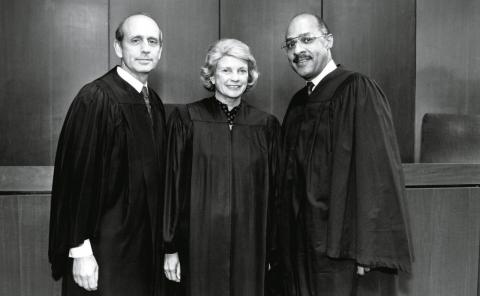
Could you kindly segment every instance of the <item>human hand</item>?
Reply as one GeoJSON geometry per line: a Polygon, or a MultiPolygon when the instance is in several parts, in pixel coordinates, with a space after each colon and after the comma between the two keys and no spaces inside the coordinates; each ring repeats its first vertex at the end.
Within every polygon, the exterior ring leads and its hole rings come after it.
{"type": "Polygon", "coordinates": [[[72,272],[74,281],[81,287],[88,291],[92,291],[97,290],[98,284],[98,272],[99,268],[95,258],[93,255],[90,255],[85,257],[75,258],[73,260],[73,265],[72,272]]]}
{"type": "Polygon", "coordinates": [[[181,272],[179,258],[178,253],[175,253],[171,254],[165,254],[164,265],[164,271],[167,278],[172,281],[179,282],[180,282],[181,276],[181,272]]]}
{"type": "Polygon", "coordinates": [[[361,276],[365,275],[366,273],[370,271],[370,268],[358,265],[357,266],[357,274],[361,276]]]}

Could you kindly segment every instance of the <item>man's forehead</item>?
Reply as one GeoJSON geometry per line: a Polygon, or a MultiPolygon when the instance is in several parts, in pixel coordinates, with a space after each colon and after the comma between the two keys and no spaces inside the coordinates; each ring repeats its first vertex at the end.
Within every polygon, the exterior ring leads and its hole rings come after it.
{"type": "Polygon", "coordinates": [[[286,39],[290,39],[315,34],[321,32],[316,19],[307,17],[308,16],[302,16],[304,17],[299,17],[292,20],[287,30],[285,37],[286,39]]]}
{"type": "Polygon", "coordinates": [[[136,30],[127,30],[129,29],[125,30],[125,36],[127,36],[129,38],[137,37],[148,38],[157,38],[157,40],[160,36],[160,32],[157,30],[148,30],[144,29],[136,30]]]}
{"type": "Polygon", "coordinates": [[[129,36],[137,36],[135,35],[144,36],[148,36],[159,37],[160,31],[159,27],[154,20],[146,16],[139,15],[137,16],[132,16],[126,20],[123,26],[124,33],[129,36]]]}

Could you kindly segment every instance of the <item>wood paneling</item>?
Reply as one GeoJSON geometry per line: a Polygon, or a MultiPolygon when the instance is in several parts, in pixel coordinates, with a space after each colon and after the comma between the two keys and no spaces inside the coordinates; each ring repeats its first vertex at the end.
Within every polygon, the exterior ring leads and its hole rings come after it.
{"type": "Polygon", "coordinates": [[[477,281],[479,270],[480,210],[480,188],[422,188],[422,189],[407,189],[407,208],[412,240],[414,259],[411,276],[407,278],[404,274],[400,277],[401,288],[398,295],[475,296],[479,294],[477,281]]]}
{"type": "Polygon", "coordinates": [[[47,255],[48,247],[48,236],[50,201],[50,195],[0,195],[0,238],[0,255],[2,264],[0,264],[0,295],[14,296],[19,295],[60,295],[60,282],[56,282],[52,279],[47,255]]]}
{"type": "MultiPolygon", "coordinates": [[[[400,274],[394,283],[384,275],[374,272],[362,279],[363,292],[377,285],[383,288],[380,295],[391,296],[395,295],[456,296],[475,296],[478,291],[480,223],[480,188],[474,187],[440,188],[443,186],[480,184],[479,165],[425,164],[404,164],[407,185],[422,186],[426,188],[413,188],[407,189],[406,202],[406,213],[410,231],[414,257],[412,274],[400,274]],[[432,186],[440,186],[436,188],[427,188],[432,186]]],[[[0,295],[59,295],[60,284],[51,279],[47,259],[50,194],[17,195],[12,193],[16,191],[31,190],[43,190],[50,187],[52,167],[0,167],[0,247],[0,295]],[[31,181],[35,184],[31,188],[25,185],[31,181]],[[40,186],[42,179],[45,184],[40,186]]]]}
{"type": "Polygon", "coordinates": [[[119,23],[128,15],[140,12],[146,12],[157,21],[164,35],[164,46],[161,59],[156,69],[149,78],[149,82],[161,97],[164,103],[172,103],[176,104],[187,103],[211,95],[202,86],[200,80],[200,68],[204,61],[208,45],[218,38],[218,10],[218,0],[206,0],[198,1],[180,0],[170,1],[164,0],[160,1],[144,0],[139,1],[121,0],[110,0],[110,67],[120,63],[113,50],[114,33],[119,23]]]}
{"type": "Polygon", "coordinates": [[[405,176],[405,185],[408,187],[421,187],[444,186],[457,186],[461,187],[470,186],[478,186],[480,183],[480,164],[403,164],[403,169],[405,176]]]}
{"type": "Polygon", "coordinates": [[[397,0],[393,1],[373,0],[356,1],[346,0],[324,0],[324,11],[323,16],[334,36],[333,58],[337,62],[352,70],[361,72],[376,80],[384,91],[390,102],[403,162],[413,162],[414,144],[415,71],[415,0],[397,0]]]}
{"type": "Polygon", "coordinates": [[[263,1],[251,0],[243,1],[221,1],[221,9],[220,32],[222,38],[236,38],[249,45],[257,62],[260,74],[257,87],[247,94],[245,99],[253,105],[265,111],[272,113],[282,120],[289,102],[294,93],[304,86],[305,81],[296,75],[289,65],[286,55],[280,47],[284,39],[284,35],[290,19],[296,14],[305,11],[311,11],[321,14],[322,1],[311,1],[303,0],[289,1],[267,0],[263,1]]]}
{"type": "MultiPolygon", "coordinates": [[[[476,164],[403,164],[403,169],[405,176],[405,186],[410,187],[454,186],[462,187],[476,185],[480,184],[480,165],[476,164]]],[[[0,192],[48,192],[51,190],[54,166],[35,166],[31,167],[27,166],[0,166],[0,192]]],[[[176,105],[166,105],[167,113],[170,113],[172,108],[176,105]]]]}
{"type": "Polygon", "coordinates": [[[0,194],[7,192],[46,192],[50,193],[52,188],[53,171],[54,167],[52,166],[0,166],[0,194]]]}
{"type": "Polygon", "coordinates": [[[52,165],[60,129],[69,104],[81,86],[107,69],[107,0],[61,0],[57,1],[45,0],[34,1],[20,0],[18,1],[0,1],[0,33],[2,37],[2,46],[0,46],[0,67],[2,71],[0,78],[0,165],[52,165]]]}
{"type": "Polygon", "coordinates": [[[416,94],[415,141],[416,155],[418,160],[420,144],[420,134],[422,118],[425,113],[445,113],[480,114],[480,30],[480,1],[474,0],[460,0],[456,1],[440,0],[417,0],[417,25],[416,94]]]}
{"type": "Polygon", "coordinates": [[[10,295],[13,291],[13,295],[17,295],[20,284],[20,268],[19,239],[19,235],[18,231],[19,227],[18,214],[18,201],[15,196],[5,199],[0,195],[0,232],[2,239],[0,239],[0,263],[0,295],[10,295]]]}
{"type": "Polygon", "coordinates": [[[0,165],[49,165],[53,163],[59,131],[69,104],[82,85],[102,74],[118,61],[110,48],[114,30],[120,20],[129,13],[147,11],[158,20],[165,34],[165,51],[158,70],[151,76],[151,82],[167,103],[185,103],[210,94],[201,87],[198,75],[208,45],[220,36],[238,38],[250,45],[258,61],[261,74],[258,87],[247,96],[253,104],[282,118],[290,97],[304,82],[293,73],[279,47],[289,18],[299,11],[312,11],[323,15],[335,35],[334,56],[337,61],[352,69],[363,72],[378,80],[391,102],[403,160],[410,163],[413,158],[413,142],[418,156],[421,117],[427,112],[441,112],[478,114],[480,110],[480,58],[480,34],[476,29],[480,24],[480,2],[471,0],[449,1],[420,0],[394,1],[367,0],[363,1],[334,0],[261,1],[247,0],[241,2],[214,0],[199,1],[105,0],[43,0],[35,1],[0,1],[0,34],[4,36],[0,52],[0,66],[3,70],[0,80],[0,165]],[[416,90],[416,107],[413,100],[416,90]]]}

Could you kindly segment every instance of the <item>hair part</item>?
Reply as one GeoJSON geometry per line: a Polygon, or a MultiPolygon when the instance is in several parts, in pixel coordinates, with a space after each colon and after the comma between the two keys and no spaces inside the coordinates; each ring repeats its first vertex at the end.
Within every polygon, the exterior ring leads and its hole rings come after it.
{"type": "Polygon", "coordinates": [[[252,54],[247,44],[235,39],[220,39],[212,45],[208,49],[204,64],[201,68],[201,73],[200,77],[205,88],[210,91],[215,91],[215,86],[210,79],[215,75],[216,68],[219,60],[225,56],[229,56],[240,59],[246,62],[248,66],[248,78],[246,91],[248,90],[256,85],[259,74],[257,67],[256,61],[252,54]]]}

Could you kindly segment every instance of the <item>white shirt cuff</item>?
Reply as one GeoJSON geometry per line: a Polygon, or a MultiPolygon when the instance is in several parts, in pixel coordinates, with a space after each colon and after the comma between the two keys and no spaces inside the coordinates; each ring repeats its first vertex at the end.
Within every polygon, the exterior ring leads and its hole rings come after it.
{"type": "Polygon", "coordinates": [[[69,257],[72,258],[78,258],[85,257],[89,256],[94,254],[93,253],[89,239],[86,239],[80,246],[73,248],[72,247],[69,251],[69,257]]]}

